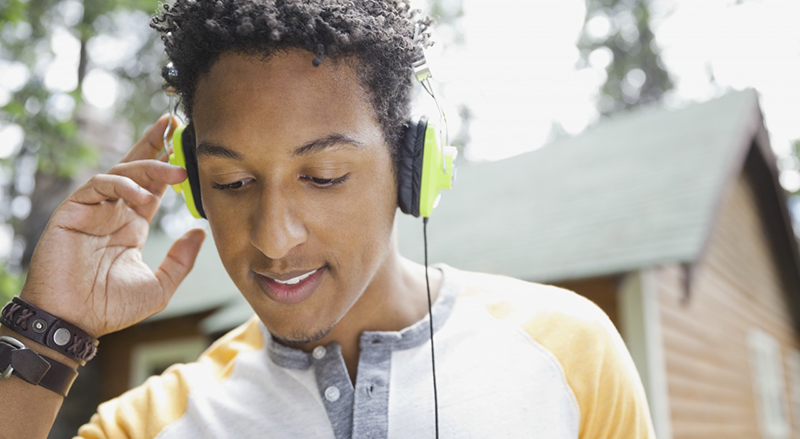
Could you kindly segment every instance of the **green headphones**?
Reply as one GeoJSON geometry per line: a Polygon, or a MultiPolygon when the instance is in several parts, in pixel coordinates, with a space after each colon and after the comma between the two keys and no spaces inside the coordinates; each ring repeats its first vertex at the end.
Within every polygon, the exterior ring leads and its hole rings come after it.
{"type": "MultiPolygon", "coordinates": [[[[447,146],[439,147],[440,139],[446,139],[436,127],[424,116],[415,121],[411,121],[406,124],[404,139],[400,147],[398,164],[398,205],[402,212],[414,216],[428,218],[438,203],[441,189],[451,189],[455,176],[454,162],[457,152],[455,147],[447,146]]],[[[185,168],[189,177],[181,183],[172,186],[176,192],[183,193],[188,209],[195,218],[206,218],[202,203],[198,170],[195,152],[195,140],[193,124],[179,126],[174,132],[172,138],[173,152],[169,156],[169,163],[185,168]]],[[[439,106],[429,81],[432,76],[424,59],[414,64],[415,76],[435,101],[441,117],[442,125],[446,125],[444,114],[439,106]]],[[[177,75],[177,71],[170,64],[166,68],[169,73],[177,75]]],[[[164,134],[165,139],[170,126],[164,134]]],[[[175,109],[170,105],[171,113],[175,109]]]]}

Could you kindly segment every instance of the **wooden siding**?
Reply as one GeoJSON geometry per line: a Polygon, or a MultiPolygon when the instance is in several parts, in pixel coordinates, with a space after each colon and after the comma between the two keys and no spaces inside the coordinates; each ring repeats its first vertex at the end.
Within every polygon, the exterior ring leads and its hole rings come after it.
{"type": "MultiPolygon", "coordinates": [[[[751,328],[759,328],[775,338],[781,345],[787,392],[792,382],[787,361],[789,349],[798,347],[798,340],[787,299],[788,287],[782,280],[779,261],[770,240],[764,210],[758,198],[761,193],[748,172],[742,172],[730,188],[713,226],[707,248],[692,271],[688,298],[684,284],[687,271],[680,265],[663,266],[657,270],[658,295],[663,329],[664,351],[674,439],[715,438],[761,438],[752,380],[748,333],[751,328]]],[[[788,407],[794,425],[792,437],[797,437],[797,414],[788,407]]]]}

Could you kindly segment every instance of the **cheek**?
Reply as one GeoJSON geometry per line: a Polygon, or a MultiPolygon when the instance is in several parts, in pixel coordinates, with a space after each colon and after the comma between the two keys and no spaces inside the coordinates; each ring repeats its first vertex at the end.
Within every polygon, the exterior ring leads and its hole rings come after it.
{"type": "Polygon", "coordinates": [[[240,273],[241,270],[247,269],[248,265],[242,263],[238,260],[243,256],[242,248],[247,244],[249,232],[244,225],[243,219],[234,215],[228,215],[223,212],[217,211],[206,209],[209,225],[220,259],[229,275],[235,283],[239,277],[245,276],[248,273],[240,273]]]}
{"type": "Polygon", "coordinates": [[[252,206],[255,200],[251,200],[247,197],[231,197],[211,188],[211,183],[204,180],[202,190],[202,198],[209,225],[220,259],[229,275],[240,290],[245,291],[250,281],[249,271],[254,262],[260,261],[258,251],[250,242],[252,230],[249,219],[252,213],[252,206]]]}
{"type": "Polygon", "coordinates": [[[353,187],[347,200],[329,211],[329,236],[337,242],[336,248],[350,254],[350,258],[357,260],[364,268],[376,265],[379,261],[381,253],[385,252],[389,244],[394,224],[394,217],[397,207],[397,195],[395,182],[388,156],[383,160],[374,162],[375,166],[365,173],[357,187],[353,187]]]}

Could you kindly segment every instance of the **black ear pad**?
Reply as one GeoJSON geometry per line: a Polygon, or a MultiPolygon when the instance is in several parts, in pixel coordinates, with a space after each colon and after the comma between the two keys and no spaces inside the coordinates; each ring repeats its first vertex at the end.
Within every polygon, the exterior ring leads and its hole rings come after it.
{"type": "Polygon", "coordinates": [[[202,217],[207,219],[202,204],[198,169],[196,155],[196,146],[193,123],[190,123],[182,134],[182,142],[186,164],[186,169],[194,203],[198,212],[202,217]]]}
{"type": "Polygon", "coordinates": [[[427,126],[427,117],[423,116],[416,122],[410,121],[399,152],[398,163],[398,204],[402,212],[418,218],[419,214],[420,194],[425,134],[427,126]]]}

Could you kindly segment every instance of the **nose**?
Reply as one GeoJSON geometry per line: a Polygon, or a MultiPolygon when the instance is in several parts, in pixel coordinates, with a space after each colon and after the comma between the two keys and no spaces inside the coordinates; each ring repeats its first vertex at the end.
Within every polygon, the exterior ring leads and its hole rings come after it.
{"type": "Polygon", "coordinates": [[[293,203],[290,195],[274,187],[265,189],[258,206],[254,211],[250,240],[253,246],[259,249],[263,254],[271,259],[276,260],[283,258],[295,247],[305,242],[307,238],[307,232],[304,224],[297,214],[298,208],[297,203],[293,203]]]}

